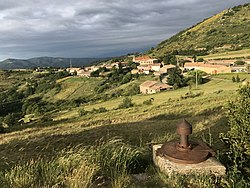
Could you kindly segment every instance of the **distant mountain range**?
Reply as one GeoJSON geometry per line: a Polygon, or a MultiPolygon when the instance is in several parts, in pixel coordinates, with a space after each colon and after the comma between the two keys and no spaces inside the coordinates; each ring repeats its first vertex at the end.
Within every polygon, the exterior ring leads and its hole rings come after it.
{"type": "Polygon", "coordinates": [[[0,69],[27,69],[37,67],[62,67],[62,68],[71,66],[70,65],[70,60],[72,65],[74,67],[84,66],[100,62],[101,61],[109,59],[110,58],[67,58],[55,57],[57,58],[51,57],[37,57],[39,58],[23,59],[7,59],[3,61],[0,62],[0,69]]]}

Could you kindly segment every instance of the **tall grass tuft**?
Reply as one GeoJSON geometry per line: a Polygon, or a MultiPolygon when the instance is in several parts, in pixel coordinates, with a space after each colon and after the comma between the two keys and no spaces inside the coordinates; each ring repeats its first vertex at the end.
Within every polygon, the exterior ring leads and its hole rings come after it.
{"type": "Polygon", "coordinates": [[[101,141],[97,144],[88,148],[80,146],[73,148],[64,150],[57,156],[49,160],[42,159],[36,160],[32,160],[28,162],[15,165],[8,170],[0,172],[0,188],[6,188],[13,187],[17,188],[30,187],[28,188],[39,187],[57,187],[84,188],[97,186],[95,180],[99,177],[105,177],[106,180],[111,180],[107,183],[113,187],[126,187],[132,182],[129,174],[138,168],[140,168],[139,164],[139,160],[142,154],[141,151],[126,144],[121,141],[121,139],[115,138],[105,142],[101,141]]]}
{"type": "Polygon", "coordinates": [[[96,148],[92,148],[93,154],[92,153],[93,159],[93,160],[99,164],[102,170],[103,175],[110,177],[113,187],[123,187],[128,184],[129,180],[128,174],[132,172],[137,170],[137,168],[141,168],[139,160],[142,154],[143,153],[139,150],[123,143],[121,139],[117,138],[110,140],[106,142],[101,142],[96,148]]]}
{"type": "Polygon", "coordinates": [[[41,160],[33,161],[33,160],[24,164],[17,165],[12,168],[8,171],[1,174],[1,181],[0,183],[1,187],[14,187],[18,188],[29,187],[81,187],[90,187],[92,179],[94,174],[99,170],[98,166],[94,164],[90,164],[87,159],[80,155],[74,155],[75,158],[59,157],[49,161],[41,160]],[[79,163],[74,163],[79,160],[79,163]],[[73,159],[73,161],[70,160],[73,159]]]}

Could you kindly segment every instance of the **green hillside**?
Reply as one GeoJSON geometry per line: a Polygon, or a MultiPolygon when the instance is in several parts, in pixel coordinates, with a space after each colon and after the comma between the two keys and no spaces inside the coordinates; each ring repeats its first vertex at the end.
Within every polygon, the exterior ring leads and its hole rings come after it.
{"type": "MultiPolygon", "coordinates": [[[[63,187],[90,187],[96,187],[101,176],[108,187],[162,187],[166,185],[172,187],[181,187],[185,185],[197,187],[212,186],[225,187],[233,181],[243,183],[233,175],[214,180],[205,176],[189,177],[182,177],[181,183],[179,180],[180,176],[166,177],[155,169],[151,160],[151,145],[176,138],[175,127],[184,117],[193,124],[194,132],[191,138],[202,140],[212,145],[215,151],[219,150],[217,157],[222,161],[226,149],[219,137],[220,133],[225,133],[228,129],[225,104],[230,100],[234,100],[239,83],[233,83],[231,79],[235,74],[214,75],[209,82],[199,85],[198,89],[187,87],[150,95],[143,95],[139,94],[131,96],[133,106],[124,109],[119,107],[125,97],[115,97],[107,101],[102,100],[91,103],[84,103],[77,106],[67,105],[61,101],[67,99],[69,102],[84,96],[89,97],[91,89],[100,83],[102,78],[83,78],[71,77],[59,78],[56,83],[48,81],[49,77],[57,78],[58,74],[48,74],[26,73],[25,78],[33,78],[30,87],[34,85],[34,80],[39,84],[27,100],[31,100],[39,96],[44,98],[37,100],[43,111],[34,111],[36,118],[29,122],[25,123],[18,122],[15,127],[10,127],[9,133],[0,134],[0,153],[1,157],[0,164],[0,185],[7,187],[52,187],[59,184],[63,187]],[[148,178],[142,181],[135,180],[131,174],[144,172],[148,178]],[[51,84],[58,90],[48,88],[42,83],[51,84]],[[128,170],[130,164],[135,165],[135,169],[128,170]],[[152,104],[144,103],[153,97],[152,104]],[[196,94],[186,98],[189,92],[196,94]],[[42,91],[36,94],[36,90],[42,91]],[[58,106],[53,107],[53,103],[58,106]]],[[[149,76],[140,78],[110,89],[100,94],[93,92],[92,95],[100,95],[109,94],[123,90],[129,89],[131,84],[139,84],[146,79],[154,79],[149,76]]],[[[240,73],[239,77],[243,80],[250,80],[250,74],[240,73]]],[[[18,85],[20,91],[26,92],[25,88],[28,87],[24,81],[18,85]]],[[[227,161],[222,162],[227,166],[227,161]]],[[[33,102],[32,107],[37,105],[33,102]]],[[[30,109],[24,112],[29,113],[30,109]]]]}
{"type": "Polygon", "coordinates": [[[173,51],[178,50],[180,55],[188,55],[201,54],[201,55],[221,52],[238,50],[250,48],[250,4],[245,4],[223,11],[217,15],[213,16],[194,26],[183,31],[162,42],[154,49],[148,52],[151,56],[160,57],[164,57],[167,53],[171,53],[173,51]]]}
{"type": "MultiPolygon", "coordinates": [[[[147,75],[132,75],[129,68],[118,68],[108,72],[104,70],[102,76],[89,78],[74,76],[65,71],[48,70],[43,72],[14,70],[0,70],[0,187],[7,188],[41,187],[72,188],[124,188],[193,187],[197,188],[210,187],[222,188],[229,187],[250,187],[250,158],[249,135],[250,73],[230,73],[214,75],[207,75],[197,86],[189,75],[184,73],[184,77],[189,80],[187,84],[173,90],[148,95],[140,94],[139,85],[147,80],[160,80],[151,74],[147,75]],[[211,146],[216,153],[216,158],[227,167],[227,173],[224,177],[210,176],[202,174],[173,175],[169,176],[165,175],[156,168],[152,160],[152,145],[162,143],[179,138],[176,132],[176,127],[184,118],[193,125],[193,133],[189,138],[193,140],[201,140],[211,146]]],[[[199,55],[206,59],[213,58],[250,57],[250,3],[224,11],[180,33],[161,43],[154,49],[148,52],[152,56],[160,58],[178,55],[199,55]]],[[[43,60],[32,60],[38,63],[43,60]]],[[[24,61],[23,66],[28,62],[24,61]]]]}

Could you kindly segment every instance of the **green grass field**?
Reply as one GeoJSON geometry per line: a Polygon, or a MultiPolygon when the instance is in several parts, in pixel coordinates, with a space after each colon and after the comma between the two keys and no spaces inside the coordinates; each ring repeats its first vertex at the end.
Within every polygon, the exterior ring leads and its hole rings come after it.
{"type": "Polygon", "coordinates": [[[234,58],[243,58],[250,57],[250,49],[243,49],[245,50],[231,51],[220,53],[212,54],[204,56],[199,56],[199,58],[204,58],[205,60],[208,59],[219,59],[234,58]]]}
{"type": "Polygon", "coordinates": [[[4,76],[4,74],[2,70],[0,70],[0,89],[7,89],[16,84],[16,83],[20,83],[24,82],[23,80],[27,78],[30,78],[32,76],[32,72],[30,71],[11,71],[11,73],[8,77],[4,76]]]}
{"type": "MultiPolygon", "coordinates": [[[[39,123],[30,126],[30,128],[19,131],[1,135],[1,152],[4,157],[7,153],[6,159],[13,158],[12,152],[18,150],[25,153],[25,157],[29,158],[44,152],[52,152],[42,147],[54,148],[53,143],[59,143],[56,148],[60,149],[68,145],[77,143],[88,144],[94,143],[96,139],[104,137],[121,136],[126,140],[139,146],[141,138],[144,144],[158,136],[162,136],[169,131],[173,134],[174,130],[173,127],[184,117],[194,124],[202,124],[207,121],[211,120],[211,126],[215,126],[224,115],[221,110],[217,111],[226,103],[227,100],[231,99],[239,85],[228,80],[213,80],[203,85],[199,85],[198,90],[193,89],[193,92],[203,92],[203,95],[194,98],[182,99],[179,98],[189,92],[189,88],[182,88],[177,90],[164,92],[151,95],[137,95],[132,97],[135,107],[124,109],[116,109],[122,101],[124,97],[119,98],[91,105],[82,106],[77,108],[62,111],[52,115],[54,122],[39,125],[39,123]],[[79,118],[78,110],[82,108],[88,111],[101,107],[108,108],[108,112],[96,114],[89,114],[79,118]],[[142,102],[151,98],[154,98],[153,105],[143,105],[142,102]],[[28,146],[22,146],[16,143],[20,142],[28,144],[28,146]],[[8,147],[14,143],[13,151],[8,147]],[[208,117],[204,116],[203,113],[210,115],[208,117]],[[162,128],[168,126],[164,132],[162,128]],[[138,134],[143,135],[139,139],[138,134]],[[35,152],[37,146],[39,151],[35,152]],[[35,146],[30,147],[30,144],[35,146]],[[63,146],[59,147],[60,143],[63,146]],[[32,152],[25,152],[29,150],[32,152]],[[64,140],[62,143],[60,140],[64,140]]],[[[224,78],[225,75],[220,75],[215,78],[224,78]]]]}
{"type": "MultiPolygon", "coordinates": [[[[176,130],[176,126],[184,118],[188,120],[193,126],[194,132],[190,139],[197,139],[212,143],[215,151],[224,152],[224,146],[219,138],[219,134],[228,130],[227,121],[225,115],[225,104],[234,98],[236,91],[239,87],[241,83],[233,83],[230,78],[236,74],[214,75],[213,79],[207,83],[198,86],[198,89],[192,88],[192,93],[202,93],[199,97],[183,99],[180,97],[191,91],[188,87],[170,91],[149,95],[136,95],[131,97],[135,107],[124,109],[116,109],[125,97],[122,97],[108,101],[79,107],[57,112],[49,115],[54,121],[41,123],[33,122],[26,126],[20,126],[19,130],[13,132],[0,135],[0,154],[1,158],[0,165],[3,168],[9,168],[14,165],[18,164],[22,165],[25,161],[36,160],[48,160],[57,156],[66,148],[93,146],[101,140],[105,142],[109,140],[117,137],[122,139],[124,143],[134,147],[147,150],[148,160],[150,160],[151,151],[147,149],[153,144],[162,143],[170,139],[177,138],[176,130]],[[89,113],[79,117],[78,109],[83,109],[90,111],[94,108],[99,108],[104,107],[109,111],[102,113],[89,113]],[[154,98],[153,104],[149,105],[141,104],[147,99],[154,98]]],[[[80,78],[70,78],[62,81],[65,87],[58,95],[61,97],[69,97],[73,98],[80,95],[80,91],[85,92],[83,85],[89,80],[80,78]],[[74,85],[74,92],[69,95],[66,85],[74,85]]],[[[147,172],[158,179],[153,181],[153,184],[164,184],[160,178],[153,172],[147,172]]],[[[239,74],[241,78],[250,79],[249,74],[239,74]]],[[[151,186],[142,183],[136,187],[151,186]]],[[[88,85],[92,85],[92,79],[88,85]]],[[[150,180],[148,184],[152,183],[150,180]]]]}
{"type": "Polygon", "coordinates": [[[55,95],[52,94],[52,101],[67,99],[73,99],[81,97],[85,97],[90,95],[94,92],[94,88],[100,83],[101,79],[97,78],[93,78],[75,77],[69,77],[65,79],[63,79],[60,81],[59,82],[62,86],[61,92],[55,95]]]}

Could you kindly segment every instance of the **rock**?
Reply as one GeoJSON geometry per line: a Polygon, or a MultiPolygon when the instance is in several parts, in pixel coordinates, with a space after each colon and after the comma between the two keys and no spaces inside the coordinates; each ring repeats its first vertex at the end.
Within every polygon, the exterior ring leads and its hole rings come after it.
{"type": "Polygon", "coordinates": [[[136,180],[140,182],[142,181],[143,182],[147,180],[149,178],[147,174],[146,173],[142,173],[140,174],[133,174],[132,177],[136,180]]]}

